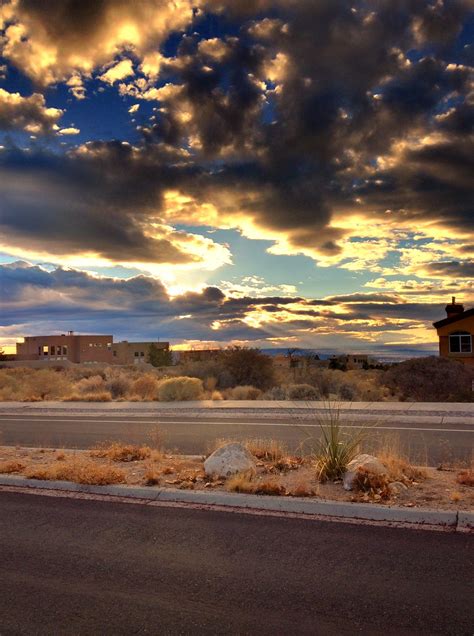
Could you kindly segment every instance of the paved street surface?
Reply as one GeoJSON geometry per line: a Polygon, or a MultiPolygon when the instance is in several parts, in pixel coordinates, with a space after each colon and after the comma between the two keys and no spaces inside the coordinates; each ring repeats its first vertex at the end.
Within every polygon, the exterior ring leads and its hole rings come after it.
{"type": "Polygon", "coordinates": [[[0,634],[50,635],[75,634],[286,634],[339,635],[359,633],[393,635],[416,634],[471,635],[474,630],[474,617],[472,573],[474,568],[472,536],[445,533],[360,526],[306,520],[135,505],[0,492],[0,634]]]}
{"type": "MultiPolygon", "coordinates": [[[[285,442],[291,450],[297,450],[303,441],[307,449],[312,442],[307,439],[319,436],[319,424],[314,418],[314,411],[300,408],[263,405],[239,407],[198,408],[194,405],[159,405],[151,403],[115,403],[111,405],[61,403],[39,407],[27,405],[0,405],[0,444],[74,448],[88,448],[98,443],[115,440],[139,443],[150,443],[151,437],[158,428],[166,447],[183,453],[204,454],[216,438],[270,437],[285,442]]],[[[408,452],[413,460],[432,465],[455,460],[470,461],[472,457],[474,426],[474,404],[441,405],[404,405],[397,403],[381,403],[374,405],[349,405],[341,410],[341,419],[346,427],[353,425],[367,427],[371,439],[385,438],[399,440],[403,449],[408,452]]]]}

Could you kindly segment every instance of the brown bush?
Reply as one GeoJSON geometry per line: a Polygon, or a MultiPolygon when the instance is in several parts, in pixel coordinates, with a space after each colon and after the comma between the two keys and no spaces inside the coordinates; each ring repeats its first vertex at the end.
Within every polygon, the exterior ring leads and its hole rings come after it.
{"type": "Polygon", "coordinates": [[[26,466],[19,461],[13,460],[12,461],[8,461],[0,463],[0,473],[3,474],[20,473],[26,466]]]}
{"type": "Polygon", "coordinates": [[[122,373],[118,373],[120,374],[112,375],[106,382],[105,387],[111,394],[113,399],[123,397],[130,391],[132,382],[131,379],[122,373]]]}
{"type": "Polygon", "coordinates": [[[156,376],[150,373],[147,373],[136,379],[131,386],[130,393],[144,400],[149,401],[155,400],[157,397],[159,382],[156,376]]]}
{"type": "Polygon", "coordinates": [[[262,395],[262,391],[254,386],[243,385],[241,386],[237,386],[231,389],[227,389],[225,393],[227,399],[232,400],[257,400],[262,395]]]}
{"type": "Polygon", "coordinates": [[[149,458],[152,452],[151,448],[147,446],[138,446],[131,444],[125,444],[116,442],[109,445],[96,448],[91,450],[90,454],[92,457],[107,458],[113,461],[120,462],[127,462],[143,460],[149,458]]]}
{"type": "Polygon", "coordinates": [[[233,380],[234,384],[239,386],[248,385],[264,390],[268,389],[275,384],[275,379],[273,363],[270,357],[262,353],[259,349],[240,347],[237,346],[228,348],[222,352],[219,358],[225,370],[229,372],[233,380]]]}
{"type": "Polygon", "coordinates": [[[158,397],[159,401],[169,402],[170,401],[182,401],[199,400],[203,393],[203,384],[201,380],[196,378],[180,376],[172,378],[169,378],[161,381],[158,388],[158,397]]]}
{"type": "Polygon", "coordinates": [[[83,394],[87,394],[104,392],[106,388],[104,378],[100,375],[95,375],[87,378],[83,378],[77,382],[74,388],[76,393],[83,394]]]}
{"type": "Polygon", "coordinates": [[[317,400],[319,396],[318,390],[312,386],[308,384],[290,384],[287,388],[287,393],[288,399],[293,400],[317,400]]]}
{"type": "Polygon", "coordinates": [[[443,402],[450,401],[472,401],[472,382],[474,378],[474,370],[458,361],[440,357],[428,357],[408,360],[395,365],[385,372],[383,380],[392,393],[399,396],[403,400],[443,402]]]}
{"type": "Polygon", "coordinates": [[[456,477],[456,480],[459,484],[467,486],[474,486],[474,470],[468,469],[470,470],[463,470],[458,473],[456,477]]]}

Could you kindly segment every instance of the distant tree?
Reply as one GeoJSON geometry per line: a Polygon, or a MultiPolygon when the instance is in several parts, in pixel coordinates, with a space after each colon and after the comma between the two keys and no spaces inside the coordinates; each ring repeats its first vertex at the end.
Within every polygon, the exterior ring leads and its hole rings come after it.
{"type": "Polygon", "coordinates": [[[5,355],[4,351],[2,347],[0,347],[0,360],[5,360],[6,358],[6,353],[5,355]]]}
{"type": "Polygon", "coordinates": [[[234,346],[226,349],[221,353],[220,358],[224,367],[231,375],[235,385],[250,385],[263,390],[270,388],[275,383],[273,363],[270,356],[263,354],[258,348],[251,348],[234,346]]]}
{"type": "Polygon", "coordinates": [[[172,366],[172,354],[171,350],[157,347],[155,343],[151,343],[151,344],[148,350],[147,361],[149,363],[155,367],[172,366]]]}

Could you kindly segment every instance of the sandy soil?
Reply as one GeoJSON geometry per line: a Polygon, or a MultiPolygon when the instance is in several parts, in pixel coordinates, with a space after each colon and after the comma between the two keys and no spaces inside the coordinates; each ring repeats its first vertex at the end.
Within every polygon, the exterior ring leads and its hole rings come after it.
{"type": "MultiPolygon", "coordinates": [[[[470,510],[474,508],[474,487],[460,484],[455,480],[460,470],[453,468],[442,470],[423,467],[424,478],[409,483],[408,487],[390,495],[388,499],[381,498],[376,493],[346,492],[340,482],[319,483],[315,477],[314,467],[309,463],[290,459],[283,470],[278,469],[271,461],[257,461],[258,473],[254,483],[264,488],[280,488],[282,495],[291,496],[296,493],[322,500],[373,502],[379,504],[422,508],[457,509],[470,510]]],[[[211,489],[223,490],[227,487],[223,480],[212,481],[204,474],[202,457],[173,455],[152,450],[152,457],[142,460],[116,461],[106,458],[93,456],[93,451],[78,451],[59,449],[40,449],[0,446],[0,473],[24,475],[31,471],[47,466],[55,466],[75,464],[86,462],[88,466],[109,466],[124,472],[123,484],[146,486],[151,475],[156,483],[150,487],[191,489],[198,490],[211,489]],[[16,471],[11,471],[11,462],[20,462],[16,471]]]]}

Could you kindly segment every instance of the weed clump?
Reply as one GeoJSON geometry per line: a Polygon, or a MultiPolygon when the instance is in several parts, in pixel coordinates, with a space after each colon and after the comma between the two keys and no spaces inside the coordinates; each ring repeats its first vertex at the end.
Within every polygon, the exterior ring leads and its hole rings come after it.
{"type": "Polygon", "coordinates": [[[0,473],[5,474],[20,473],[25,468],[25,464],[15,460],[0,463],[0,473]]]}
{"type": "Polygon", "coordinates": [[[138,461],[150,458],[152,451],[150,447],[146,446],[138,446],[130,444],[124,444],[116,442],[104,447],[100,447],[92,450],[90,453],[91,457],[106,458],[116,462],[125,462],[138,461]]]}
{"type": "Polygon", "coordinates": [[[25,472],[25,476],[30,479],[47,480],[59,480],[91,485],[103,485],[123,483],[126,481],[125,473],[121,470],[113,466],[100,464],[84,459],[78,460],[74,459],[69,462],[60,462],[49,465],[41,465],[28,468],[25,472]]]}
{"type": "Polygon", "coordinates": [[[467,486],[474,486],[474,470],[470,469],[468,470],[462,470],[457,474],[456,479],[457,483],[467,486]]]}

